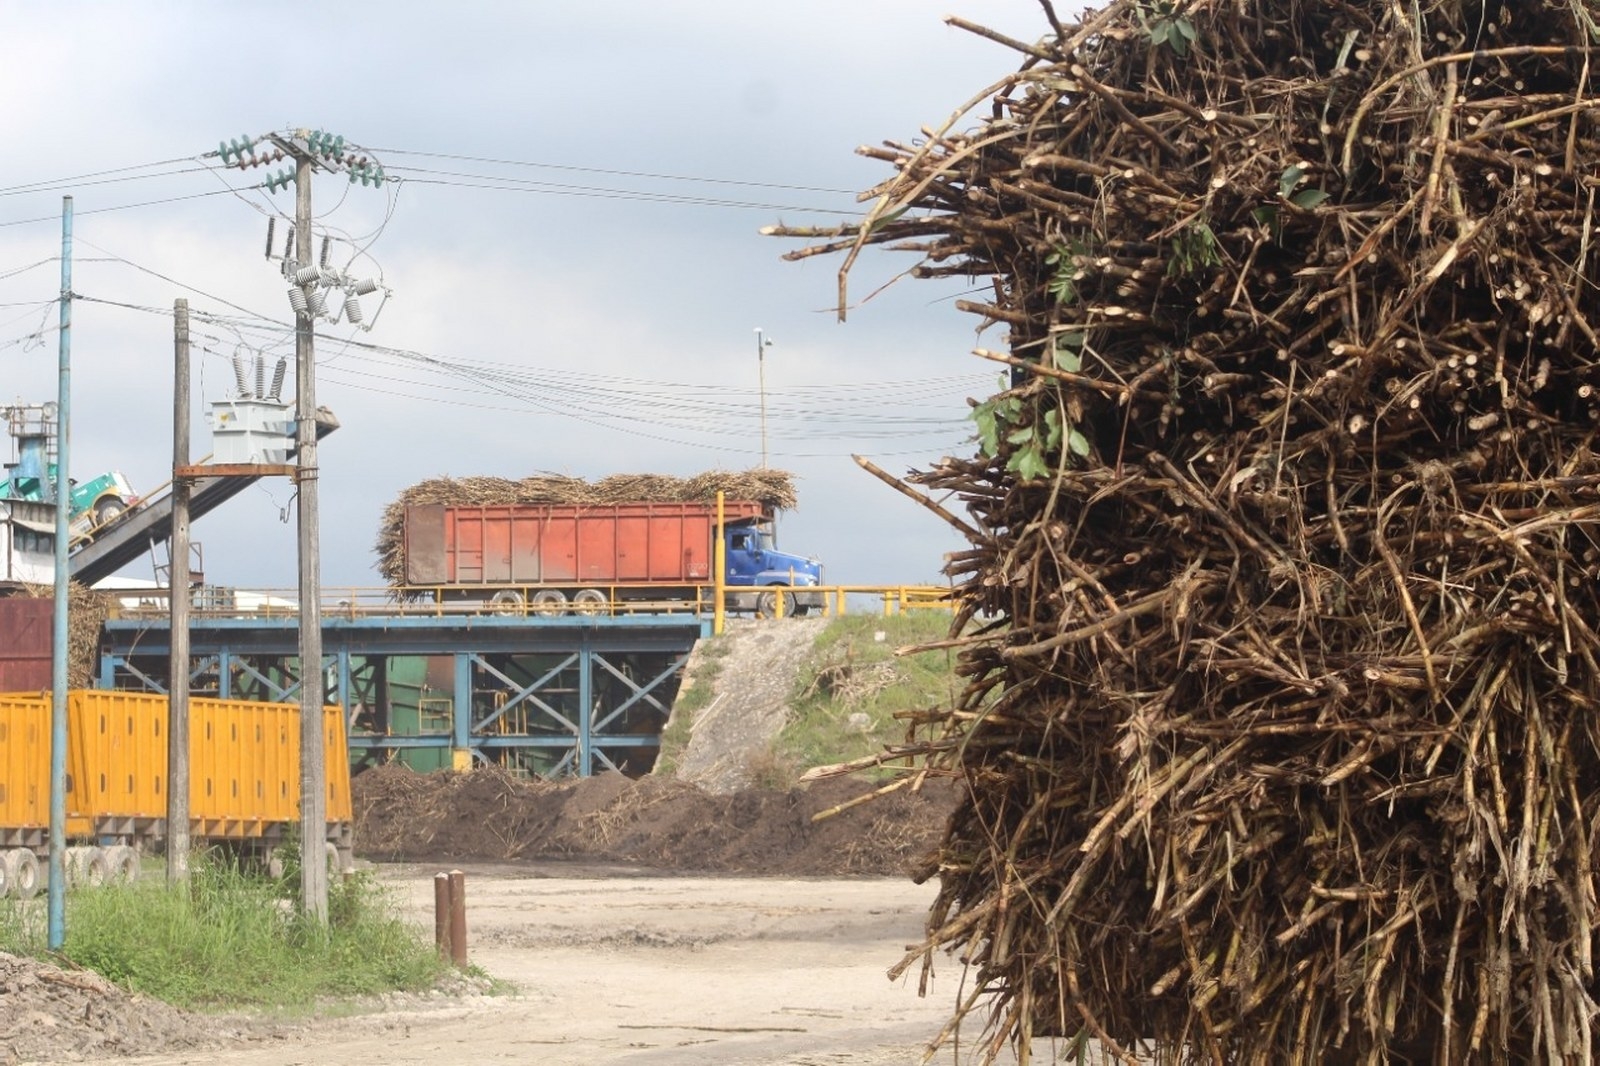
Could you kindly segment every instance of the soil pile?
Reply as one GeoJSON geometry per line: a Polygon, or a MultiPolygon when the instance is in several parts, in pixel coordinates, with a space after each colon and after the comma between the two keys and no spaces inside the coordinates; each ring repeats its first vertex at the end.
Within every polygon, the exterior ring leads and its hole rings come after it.
{"type": "Polygon", "coordinates": [[[39,1059],[55,1062],[102,1061],[108,1057],[120,1057],[215,1044],[236,1034],[222,1031],[216,1019],[195,1019],[164,1003],[128,993],[90,971],[65,971],[47,963],[0,952],[0,1064],[39,1059]]]}
{"type": "Polygon", "coordinates": [[[965,618],[1000,618],[963,653],[966,693],[934,725],[926,753],[969,782],[944,846],[932,942],[971,959],[997,1039],[1089,1032],[1123,1053],[1145,1039],[1167,1062],[1593,1062],[1600,1053],[1594,960],[1600,939],[1595,827],[1600,818],[1600,458],[1599,269],[1600,66],[1593,4],[1551,0],[1401,4],[1380,0],[1117,0],[1070,23],[1042,0],[1041,39],[1021,41],[969,26],[1021,55],[1020,67],[972,99],[983,120],[867,151],[895,167],[863,221],[835,231],[776,229],[828,241],[794,255],[885,244],[921,254],[920,276],[969,275],[989,300],[963,306],[1009,331],[1010,387],[976,405],[977,454],[942,461],[915,481],[968,504],[973,547],[951,558],[965,618]]]}
{"type": "Polygon", "coordinates": [[[578,478],[549,474],[535,475],[519,479],[486,476],[429,478],[404,489],[384,510],[375,547],[378,572],[392,585],[405,585],[403,522],[406,507],[433,504],[472,506],[527,504],[605,505],[627,502],[681,502],[714,500],[720,490],[728,500],[757,501],[775,510],[791,510],[798,504],[792,474],[778,469],[759,468],[743,471],[709,471],[689,477],[654,474],[616,474],[592,483],[578,478]]]}
{"type": "Polygon", "coordinates": [[[353,781],[358,854],[375,861],[469,859],[568,859],[635,864],[666,870],[790,876],[903,875],[924,864],[937,845],[956,798],[952,781],[930,778],[921,790],[899,789],[813,823],[812,816],[858,799],[874,789],[858,779],[836,779],[786,791],[748,790],[719,795],[671,778],[630,779],[618,773],[556,781],[515,778],[495,769],[419,774],[396,763],[359,773],[353,781]]]}

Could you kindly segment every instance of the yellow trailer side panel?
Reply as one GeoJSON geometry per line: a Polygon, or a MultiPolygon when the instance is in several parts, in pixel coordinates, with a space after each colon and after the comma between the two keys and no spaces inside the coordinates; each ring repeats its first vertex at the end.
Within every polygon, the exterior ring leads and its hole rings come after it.
{"type": "MultiPolygon", "coordinates": [[[[290,704],[195,698],[190,700],[190,810],[192,819],[214,827],[213,836],[260,836],[267,826],[299,821],[299,708],[290,704]]],[[[166,813],[168,703],[165,695],[77,689],[69,693],[69,814],[79,822],[78,832],[89,832],[89,819],[112,818],[162,819],[166,813]]],[[[49,696],[0,695],[0,828],[48,825],[49,696]]],[[[324,708],[328,821],[349,822],[352,816],[346,736],[339,707],[324,708]]]]}
{"type": "MultiPolygon", "coordinates": [[[[49,824],[50,696],[33,694],[17,696],[0,694],[0,828],[48,830],[49,824]]],[[[75,776],[68,760],[68,820],[66,830],[69,835],[83,835],[90,829],[87,819],[73,816],[75,776]]]]}

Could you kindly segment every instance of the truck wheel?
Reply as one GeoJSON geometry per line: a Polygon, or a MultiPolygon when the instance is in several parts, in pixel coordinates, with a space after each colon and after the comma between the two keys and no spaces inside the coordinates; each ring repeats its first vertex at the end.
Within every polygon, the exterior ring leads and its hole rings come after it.
{"type": "Polygon", "coordinates": [[[530,602],[531,613],[542,615],[557,615],[565,613],[567,602],[566,595],[561,590],[553,589],[545,589],[534,593],[530,602]]]}
{"type": "Polygon", "coordinates": [[[782,597],[783,617],[793,617],[795,613],[795,599],[792,594],[776,589],[760,593],[757,598],[756,611],[757,617],[768,618],[775,618],[778,607],[779,597],[782,597]]]}
{"type": "Polygon", "coordinates": [[[67,848],[66,861],[67,882],[69,886],[75,886],[97,888],[103,886],[107,880],[108,870],[105,853],[101,848],[93,846],[67,848]]]}
{"type": "Polygon", "coordinates": [[[596,589],[581,589],[572,598],[572,609],[574,614],[590,616],[602,613],[610,601],[606,594],[596,589]]]}
{"type": "Polygon", "coordinates": [[[126,845],[115,845],[105,849],[105,857],[108,881],[116,883],[132,883],[138,880],[140,872],[140,861],[138,853],[133,847],[126,845]]]}
{"type": "Polygon", "coordinates": [[[503,589],[494,593],[489,600],[490,610],[497,615],[519,615],[523,613],[524,601],[522,594],[518,591],[510,589],[503,589]]]}
{"type": "Polygon", "coordinates": [[[95,525],[102,525],[116,518],[126,511],[126,503],[121,498],[108,496],[101,499],[94,505],[93,511],[95,525]]]}
{"type": "Polygon", "coordinates": [[[32,899],[37,893],[41,885],[41,875],[39,863],[34,853],[26,848],[17,848],[6,853],[0,863],[4,868],[4,876],[6,884],[6,894],[18,900],[32,899]]]}

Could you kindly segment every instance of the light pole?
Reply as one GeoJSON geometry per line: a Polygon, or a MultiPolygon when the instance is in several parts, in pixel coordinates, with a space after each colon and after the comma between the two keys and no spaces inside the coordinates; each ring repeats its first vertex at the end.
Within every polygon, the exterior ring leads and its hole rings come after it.
{"type": "Polygon", "coordinates": [[[766,424],[766,410],[764,376],[764,350],[773,344],[772,340],[763,338],[763,330],[757,326],[754,331],[757,339],[758,369],[758,376],[760,407],[761,467],[766,468],[768,459],[766,424]]]}

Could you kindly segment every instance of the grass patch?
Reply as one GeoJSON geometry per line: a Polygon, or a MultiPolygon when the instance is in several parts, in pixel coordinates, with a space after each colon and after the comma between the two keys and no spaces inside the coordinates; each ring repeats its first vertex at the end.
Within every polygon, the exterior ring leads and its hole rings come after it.
{"type": "MultiPolygon", "coordinates": [[[[395,915],[392,898],[367,872],[330,883],[329,921],[325,927],[301,917],[279,882],[245,872],[229,861],[197,856],[187,892],[156,880],[69,891],[66,913],[66,939],[60,954],[136,992],[189,1008],[304,1008],[321,1000],[428,989],[450,971],[419,931],[395,915]]],[[[44,955],[42,899],[0,908],[0,948],[17,953],[44,955]]]]}
{"type": "Polygon", "coordinates": [[[699,657],[691,684],[680,691],[674,701],[671,716],[661,736],[659,752],[653,772],[662,775],[674,774],[691,737],[695,718],[698,712],[706,708],[714,697],[715,683],[722,673],[723,662],[731,652],[726,635],[706,638],[699,648],[699,657]]]}
{"type": "MultiPolygon", "coordinates": [[[[786,768],[791,780],[804,770],[873,754],[906,738],[908,724],[897,716],[955,699],[954,652],[940,650],[896,658],[897,648],[942,640],[949,636],[950,615],[939,610],[884,617],[842,615],[831,622],[817,638],[810,658],[797,677],[792,716],[775,743],[764,770],[769,777],[786,768]]],[[[893,769],[881,769],[869,777],[892,777],[893,769]]]]}

